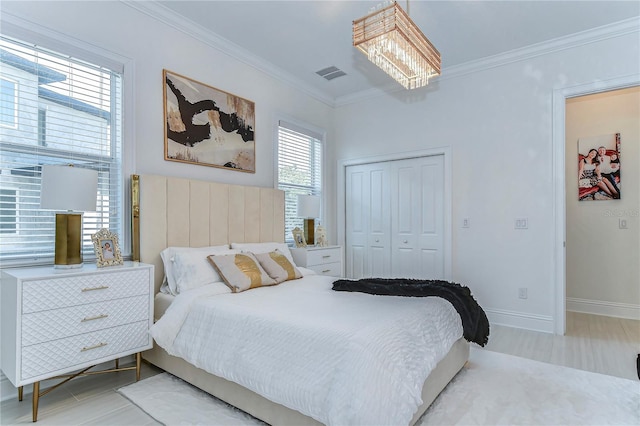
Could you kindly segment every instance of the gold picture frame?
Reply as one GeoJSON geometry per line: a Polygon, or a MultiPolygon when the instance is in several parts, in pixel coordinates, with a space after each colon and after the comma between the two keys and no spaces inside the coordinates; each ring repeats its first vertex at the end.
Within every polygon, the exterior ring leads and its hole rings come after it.
{"type": "Polygon", "coordinates": [[[305,239],[303,230],[298,227],[295,227],[292,231],[294,242],[297,248],[303,247],[307,247],[307,244],[305,239]]]}
{"type": "Polygon", "coordinates": [[[118,241],[118,236],[114,233],[105,228],[102,229],[91,236],[94,246],[94,250],[96,257],[96,264],[98,268],[109,266],[123,265],[123,260],[118,241]]]}
{"type": "Polygon", "coordinates": [[[256,163],[255,146],[255,103],[251,101],[189,78],[171,71],[163,69],[164,124],[164,160],[221,168],[255,174],[256,163]]]}

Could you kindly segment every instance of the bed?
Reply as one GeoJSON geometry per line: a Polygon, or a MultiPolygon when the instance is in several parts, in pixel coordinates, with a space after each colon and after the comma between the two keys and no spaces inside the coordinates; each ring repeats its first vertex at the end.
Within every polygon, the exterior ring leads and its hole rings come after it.
{"type": "MultiPolygon", "coordinates": [[[[177,297],[160,292],[164,267],[160,253],[168,247],[203,247],[225,245],[236,243],[284,243],[284,193],[276,189],[233,185],[153,175],[133,175],[132,180],[132,224],[134,237],[133,248],[135,259],[155,266],[155,287],[156,291],[155,318],[160,321],[167,311],[177,311],[177,297]]],[[[318,415],[302,414],[310,410],[296,408],[291,403],[279,401],[267,392],[263,392],[261,386],[242,385],[199,368],[182,357],[171,355],[156,343],[153,349],[142,354],[145,360],[269,424],[276,425],[314,425],[331,422],[318,415]]],[[[469,344],[461,337],[456,337],[439,358],[418,390],[420,400],[408,423],[413,425],[448,383],[466,363],[469,353],[469,344]]],[[[263,299],[261,295],[277,294],[299,288],[298,282],[292,281],[268,288],[251,290],[230,295],[216,296],[206,303],[217,303],[218,308],[226,306],[222,300],[234,296],[240,296],[254,303],[251,299],[263,299]]],[[[318,292],[314,297],[328,296],[327,307],[336,303],[337,292],[330,292],[330,278],[310,275],[302,279],[312,283],[308,288],[318,292]]],[[[200,303],[205,297],[196,297],[194,303],[200,303]]],[[[349,396],[342,400],[349,405],[349,396]]],[[[367,294],[352,297],[372,297],[367,294]]],[[[396,309],[404,310],[404,304],[396,309]]]]}

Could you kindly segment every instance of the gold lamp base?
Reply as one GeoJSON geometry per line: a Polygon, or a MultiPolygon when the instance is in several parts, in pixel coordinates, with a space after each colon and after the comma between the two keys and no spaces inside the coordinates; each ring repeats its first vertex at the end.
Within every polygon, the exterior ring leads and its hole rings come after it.
{"type": "Polygon", "coordinates": [[[55,251],[54,266],[58,269],[64,269],[81,268],[83,265],[82,248],[82,213],[56,213],[55,251]]]}
{"type": "Polygon", "coordinates": [[[311,218],[312,219],[304,219],[303,224],[304,224],[303,229],[304,234],[307,245],[315,245],[315,239],[314,230],[315,228],[314,223],[315,219],[311,218]]]}

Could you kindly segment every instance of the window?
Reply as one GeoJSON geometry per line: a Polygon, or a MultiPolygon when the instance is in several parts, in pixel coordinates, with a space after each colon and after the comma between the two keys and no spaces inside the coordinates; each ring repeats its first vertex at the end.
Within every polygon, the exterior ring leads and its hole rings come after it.
{"type": "Polygon", "coordinates": [[[285,191],[285,242],[293,243],[292,230],[296,227],[303,228],[303,218],[297,217],[297,195],[316,195],[322,197],[322,134],[280,120],[278,128],[278,159],[277,170],[278,188],[285,191]]]}
{"type": "Polygon", "coordinates": [[[85,212],[83,222],[83,253],[86,259],[94,256],[91,235],[102,228],[107,228],[122,237],[123,208],[121,147],[122,99],[122,70],[113,70],[31,44],[0,35],[0,79],[2,86],[1,123],[5,123],[10,99],[14,99],[15,127],[0,126],[0,193],[1,197],[0,220],[2,232],[0,243],[0,262],[51,261],[54,249],[55,212],[39,209],[41,168],[48,164],[73,164],[77,167],[90,168],[99,172],[98,207],[97,212],[85,212]],[[5,92],[5,88],[14,89],[17,93],[5,92]],[[11,86],[4,82],[15,82],[11,86]]]}
{"type": "Polygon", "coordinates": [[[17,191],[14,189],[0,189],[0,234],[16,234],[16,219],[17,191]]]}
{"type": "Polygon", "coordinates": [[[16,82],[4,78],[0,78],[0,124],[5,126],[12,127],[16,127],[17,109],[17,88],[16,82]]]}

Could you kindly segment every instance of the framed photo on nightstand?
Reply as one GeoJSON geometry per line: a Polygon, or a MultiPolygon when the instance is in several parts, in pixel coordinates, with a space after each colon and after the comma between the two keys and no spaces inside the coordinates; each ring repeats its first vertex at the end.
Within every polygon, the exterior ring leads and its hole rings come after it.
{"type": "Polygon", "coordinates": [[[92,239],[96,256],[96,266],[99,267],[122,265],[123,264],[123,260],[118,242],[118,236],[107,229],[104,228],[92,235],[92,239]]]}

